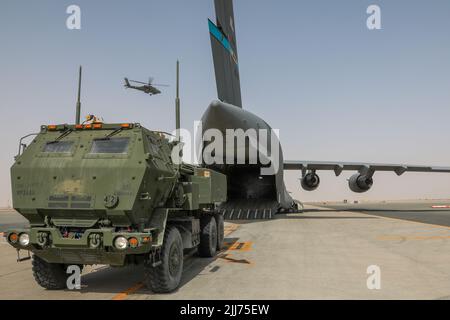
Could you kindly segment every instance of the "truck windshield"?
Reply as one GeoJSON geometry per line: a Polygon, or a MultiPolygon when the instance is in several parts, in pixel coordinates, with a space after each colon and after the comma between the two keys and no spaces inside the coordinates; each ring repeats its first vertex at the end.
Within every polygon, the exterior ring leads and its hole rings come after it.
{"type": "Polygon", "coordinates": [[[43,152],[50,153],[70,153],[73,145],[73,141],[51,141],[53,142],[48,142],[44,147],[44,148],[43,152]]]}
{"type": "Polygon", "coordinates": [[[129,142],[129,138],[110,138],[106,139],[97,139],[93,140],[93,142],[90,153],[93,154],[112,154],[110,153],[119,154],[123,154],[127,153],[128,149],[129,142]]]}

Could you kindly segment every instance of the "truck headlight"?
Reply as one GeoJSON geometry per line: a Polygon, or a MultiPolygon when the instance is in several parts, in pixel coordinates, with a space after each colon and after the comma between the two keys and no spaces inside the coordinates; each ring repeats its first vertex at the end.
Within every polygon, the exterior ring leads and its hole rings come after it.
{"type": "Polygon", "coordinates": [[[122,236],[118,236],[114,241],[114,246],[118,249],[122,250],[127,248],[128,244],[128,240],[124,237],[122,236]]]}
{"type": "Polygon", "coordinates": [[[25,247],[28,246],[30,241],[29,236],[27,233],[21,233],[19,237],[19,241],[20,245],[25,247]]]}

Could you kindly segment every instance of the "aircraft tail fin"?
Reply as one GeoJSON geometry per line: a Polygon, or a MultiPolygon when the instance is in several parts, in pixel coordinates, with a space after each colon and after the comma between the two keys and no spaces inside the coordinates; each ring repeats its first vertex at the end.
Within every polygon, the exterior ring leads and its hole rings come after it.
{"type": "Polygon", "coordinates": [[[236,39],[235,32],[234,19],[233,4],[232,0],[214,0],[215,4],[216,18],[216,25],[210,19],[208,21],[212,50],[215,72],[217,90],[219,99],[227,103],[240,107],[242,106],[239,71],[236,39]]]}

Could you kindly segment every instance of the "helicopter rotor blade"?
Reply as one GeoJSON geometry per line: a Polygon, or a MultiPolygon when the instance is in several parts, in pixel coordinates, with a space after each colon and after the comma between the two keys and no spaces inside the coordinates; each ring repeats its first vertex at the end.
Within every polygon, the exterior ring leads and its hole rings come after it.
{"type": "Polygon", "coordinates": [[[136,83],[149,86],[156,86],[165,87],[169,87],[169,85],[165,84],[153,84],[152,82],[154,78],[152,77],[150,77],[148,83],[140,81],[133,80],[129,80],[130,83],[136,83]]]}
{"type": "Polygon", "coordinates": [[[142,82],[141,81],[129,80],[130,82],[137,83],[141,84],[148,85],[148,83],[142,82]]]}

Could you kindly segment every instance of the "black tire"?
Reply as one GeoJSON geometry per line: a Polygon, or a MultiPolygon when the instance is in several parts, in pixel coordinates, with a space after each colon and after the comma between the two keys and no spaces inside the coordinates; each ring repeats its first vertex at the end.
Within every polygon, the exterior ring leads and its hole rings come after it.
{"type": "Polygon", "coordinates": [[[62,264],[52,263],[47,262],[35,255],[33,255],[32,260],[32,271],[36,282],[42,287],[49,290],[60,290],[66,288],[66,282],[69,275],[66,272],[66,265],[62,264]]]}
{"type": "Polygon", "coordinates": [[[223,249],[224,245],[224,218],[222,214],[218,213],[216,215],[215,213],[215,218],[217,226],[217,251],[219,251],[223,249]]]}
{"type": "Polygon", "coordinates": [[[153,268],[150,264],[146,264],[145,269],[145,279],[144,281],[147,287],[155,293],[168,293],[177,289],[180,283],[183,269],[183,247],[181,235],[177,228],[173,226],[168,226],[165,231],[163,245],[161,249],[161,264],[153,268]]]}
{"type": "Polygon", "coordinates": [[[210,215],[205,215],[200,220],[201,232],[200,239],[200,243],[198,249],[200,257],[214,257],[217,251],[217,225],[214,216],[210,215]]]}

